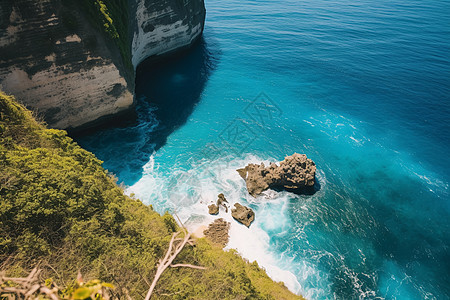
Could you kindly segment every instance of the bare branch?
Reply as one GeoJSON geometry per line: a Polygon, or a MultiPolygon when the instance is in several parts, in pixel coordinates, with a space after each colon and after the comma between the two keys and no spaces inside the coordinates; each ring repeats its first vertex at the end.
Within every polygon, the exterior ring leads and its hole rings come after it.
{"type": "MultiPolygon", "coordinates": [[[[28,274],[27,278],[10,278],[4,276],[4,272],[0,272],[0,287],[1,295],[2,299],[40,299],[44,294],[48,298],[52,300],[63,300],[59,297],[58,293],[60,290],[56,285],[51,289],[39,282],[39,275],[42,271],[36,267],[28,274]],[[15,286],[4,286],[4,282],[12,282],[15,286]]],[[[102,294],[109,291],[103,289],[97,293],[102,294]]],[[[105,299],[109,299],[105,294],[104,296],[105,299]]]]}
{"type": "Polygon", "coordinates": [[[40,291],[43,293],[44,293],[53,300],[59,300],[59,297],[55,295],[53,290],[51,290],[48,288],[44,286],[45,287],[41,287],[40,291]]]}
{"type": "Polygon", "coordinates": [[[187,243],[192,244],[192,240],[190,239],[190,235],[187,231],[183,225],[183,229],[185,233],[184,238],[175,238],[181,232],[177,232],[173,234],[167,251],[163,260],[160,260],[155,276],[144,300],[148,300],[150,299],[157,282],[164,271],[169,267],[187,267],[197,269],[207,269],[200,266],[196,266],[188,264],[178,264],[172,265],[173,261],[181,251],[187,243]]]}
{"type": "Polygon", "coordinates": [[[30,296],[42,287],[38,284],[34,284],[36,285],[33,285],[25,295],[25,297],[29,297],[30,296]]]}
{"type": "Polygon", "coordinates": [[[146,284],[150,287],[152,285],[150,283],[144,276],[140,275],[140,277],[144,280],[146,284]]]}
{"type": "Polygon", "coordinates": [[[174,214],[178,220],[180,224],[181,225],[183,230],[185,234],[187,234],[187,230],[183,223],[180,219],[176,213],[175,211],[174,214]]]}
{"type": "Polygon", "coordinates": [[[173,268],[180,267],[186,267],[196,269],[200,269],[204,270],[208,268],[200,266],[199,266],[188,264],[174,264],[176,265],[171,265],[169,266],[173,268]]]}

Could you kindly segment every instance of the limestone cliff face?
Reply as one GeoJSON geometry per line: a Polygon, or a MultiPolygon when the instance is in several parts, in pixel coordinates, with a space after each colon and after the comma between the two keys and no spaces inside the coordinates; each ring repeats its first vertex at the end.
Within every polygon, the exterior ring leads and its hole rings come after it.
{"type": "Polygon", "coordinates": [[[116,114],[130,107],[133,103],[133,91],[132,70],[127,70],[123,63],[119,52],[114,46],[99,30],[95,30],[79,9],[73,6],[65,7],[59,0],[23,0],[19,1],[3,0],[0,6],[0,89],[23,100],[25,105],[41,114],[50,126],[58,128],[78,127],[106,116],[116,114]]]}
{"type": "Polygon", "coordinates": [[[134,96],[134,68],[147,57],[166,53],[189,45],[202,33],[205,13],[203,0],[129,0],[129,39],[133,62],[126,61],[113,40],[92,24],[87,15],[74,0],[3,0],[0,4],[0,89],[21,99],[27,107],[38,112],[51,127],[66,129],[89,125],[107,117],[126,111],[133,106],[134,96]]]}
{"type": "Polygon", "coordinates": [[[202,33],[205,19],[205,9],[203,0],[135,0],[135,4],[133,8],[135,15],[133,27],[132,54],[132,61],[135,69],[140,62],[149,57],[168,53],[178,49],[190,46],[202,33]]]}

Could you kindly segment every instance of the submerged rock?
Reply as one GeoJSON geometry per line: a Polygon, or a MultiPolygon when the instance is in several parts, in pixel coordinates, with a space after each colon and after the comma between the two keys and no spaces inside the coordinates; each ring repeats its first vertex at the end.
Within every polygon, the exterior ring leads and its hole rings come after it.
{"type": "Polygon", "coordinates": [[[260,165],[254,164],[249,164],[244,168],[236,170],[246,182],[248,193],[255,197],[267,189],[284,190],[300,194],[303,193],[310,193],[314,191],[315,177],[316,166],[314,162],[303,154],[294,153],[293,155],[287,157],[277,165],[278,164],[272,163],[267,168],[262,162],[260,165]]]}
{"type": "Polygon", "coordinates": [[[220,218],[221,219],[216,219],[214,222],[209,225],[207,229],[203,232],[205,236],[213,242],[222,246],[223,248],[228,242],[229,238],[229,234],[228,234],[230,223],[225,221],[224,219],[220,218]]]}
{"type": "Polygon", "coordinates": [[[235,208],[231,210],[232,217],[237,221],[242,224],[248,227],[249,227],[252,222],[253,222],[255,218],[255,214],[253,210],[249,208],[238,203],[235,203],[234,206],[235,208]]]}

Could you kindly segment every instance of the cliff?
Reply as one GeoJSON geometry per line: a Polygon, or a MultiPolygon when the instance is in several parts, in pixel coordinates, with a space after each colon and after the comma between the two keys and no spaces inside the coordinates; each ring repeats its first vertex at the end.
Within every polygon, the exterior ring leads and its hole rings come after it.
{"type": "Polygon", "coordinates": [[[128,111],[134,104],[134,72],[138,64],[148,57],[162,55],[190,46],[202,33],[205,15],[203,0],[129,0],[83,0],[79,1],[69,0],[3,0],[0,5],[0,88],[8,93],[17,95],[28,108],[38,112],[51,127],[65,129],[91,125],[109,117],[128,111]]]}
{"type": "Polygon", "coordinates": [[[133,7],[135,14],[133,20],[132,61],[134,68],[145,59],[152,56],[156,56],[168,53],[191,46],[202,33],[204,25],[205,15],[205,9],[203,1],[199,0],[164,0],[162,1],[138,0],[133,7]]]}
{"type": "MultiPolygon", "coordinates": [[[[157,268],[158,262],[167,250],[173,232],[180,230],[173,217],[167,213],[162,216],[137,200],[125,196],[114,180],[101,166],[101,162],[92,154],[82,149],[68,137],[64,131],[46,128],[34,119],[30,112],[0,91],[0,187],[0,251],[1,275],[16,277],[24,276],[38,263],[43,272],[39,275],[42,280],[47,279],[70,291],[75,277],[80,270],[85,281],[95,278],[114,284],[114,299],[143,299],[157,268]]],[[[273,282],[256,263],[248,263],[232,251],[225,252],[205,239],[198,239],[193,246],[186,246],[177,257],[180,261],[206,267],[202,270],[187,268],[168,268],[160,279],[154,292],[155,299],[303,299],[288,291],[283,284],[273,282]]]]}

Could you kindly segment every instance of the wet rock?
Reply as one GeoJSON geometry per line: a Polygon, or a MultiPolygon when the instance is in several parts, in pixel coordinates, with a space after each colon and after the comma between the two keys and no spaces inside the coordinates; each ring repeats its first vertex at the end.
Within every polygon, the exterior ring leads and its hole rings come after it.
{"type": "Polygon", "coordinates": [[[284,190],[298,194],[307,193],[313,193],[314,191],[315,177],[316,167],[314,162],[303,154],[294,153],[293,155],[287,157],[277,165],[278,164],[272,163],[267,168],[262,162],[260,165],[254,164],[249,164],[244,168],[236,170],[246,182],[248,193],[255,197],[257,196],[267,189],[284,190]]]}
{"type": "Polygon", "coordinates": [[[221,245],[223,247],[228,243],[229,237],[228,230],[229,232],[230,223],[225,221],[224,219],[220,218],[221,219],[216,219],[213,223],[212,222],[204,232],[204,235],[214,243],[221,245]]]}
{"type": "Polygon", "coordinates": [[[212,204],[208,206],[209,212],[209,214],[213,215],[217,215],[219,213],[219,209],[221,205],[225,210],[226,213],[228,213],[228,206],[225,204],[228,203],[223,193],[222,193],[218,195],[218,200],[217,198],[216,204],[212,204]]]}
{"type": "Polygon", "coordinates": [[[212,204],[208,206],[209,214],[213,215],[217,215],[219,212],[219,208],[216,204],[212,204]]]}
{"type": "Polygon", "coordinates": [[[225,197],[223,193],[221,193],[218,195],[218,199],[216,204],[219,208],[220,206],[224,207],[226,213],[228,213],[228,206],[224,203],[228,203],[228,202],[225,197]]]}
{"type": "Polygon", "coordinates": [[[249,208],[238,203],[235,203],[234,206],[235,208],[231,210],[232,216],[235,220],[244,225],[248,227],[249,227],[252,222],[253,222],[255,218],[255,214],[253,210],[249,208]]]}

